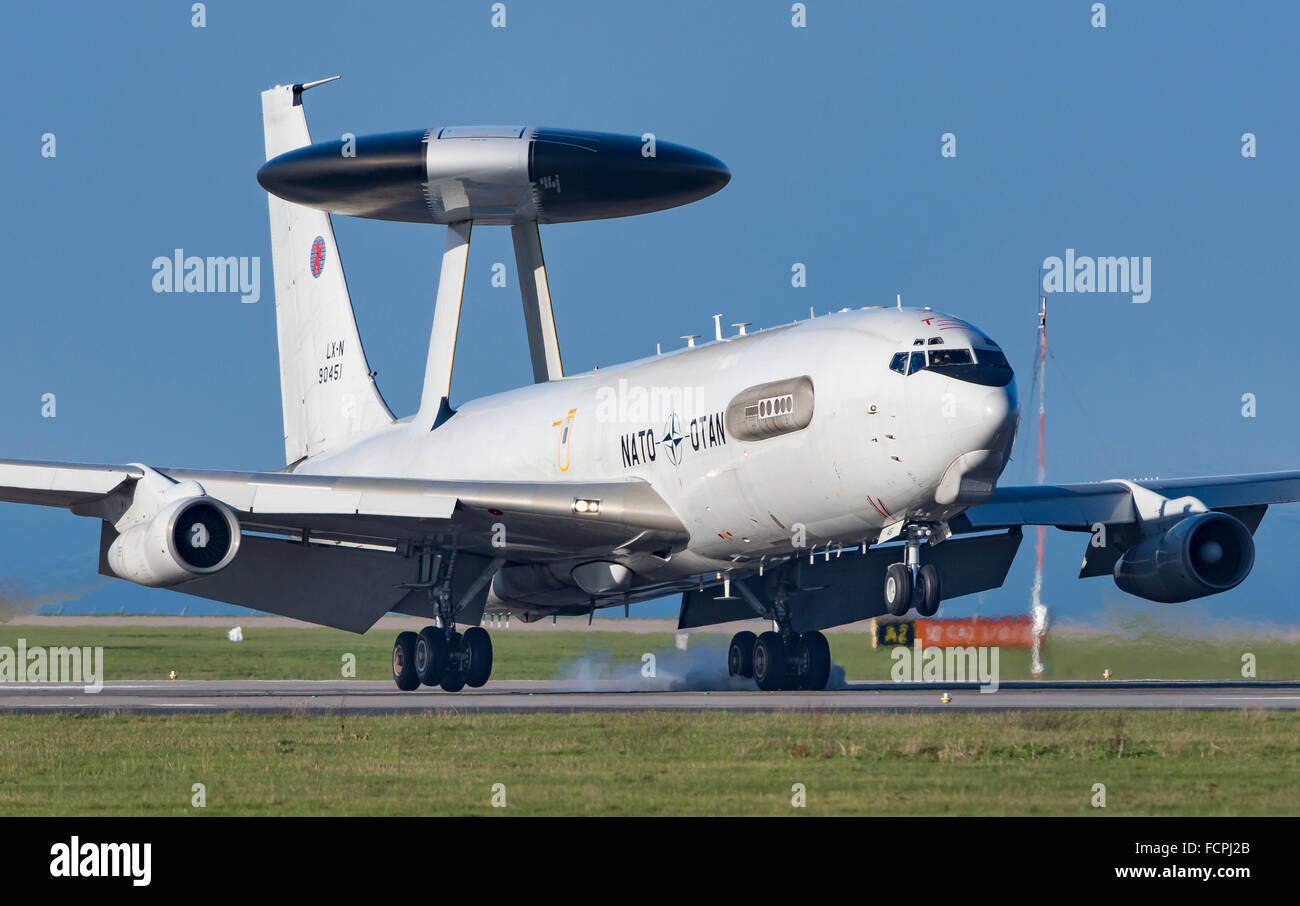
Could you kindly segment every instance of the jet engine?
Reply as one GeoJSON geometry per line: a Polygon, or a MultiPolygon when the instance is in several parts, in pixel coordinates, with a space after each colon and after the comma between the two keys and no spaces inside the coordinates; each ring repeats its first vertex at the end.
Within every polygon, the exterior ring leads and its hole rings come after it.
{"type": "Polygon", "coordinates": [[[124,531],[111,544],[107,556],[109,566],[116,576],[145,586],[167,587],[220,571],[232,561],[238,551],[241,534],[238,521],[229,508],[210,496],[181,498],[166,505],[151,518],[124,531]]]}
{"type": "Polygon", "coordinates": [[[1206,512],[1179,520],[1164,533],[1143,538],[1126,551],[1114,568],[1115,582],[1121,590],[1148,600],[1164,603],[1179,603],[1228,590],[1240,584],[1252,570],[1254,559],[1254,546],[1251,532],[1240,520],[1226,513],[1206,512]]]}

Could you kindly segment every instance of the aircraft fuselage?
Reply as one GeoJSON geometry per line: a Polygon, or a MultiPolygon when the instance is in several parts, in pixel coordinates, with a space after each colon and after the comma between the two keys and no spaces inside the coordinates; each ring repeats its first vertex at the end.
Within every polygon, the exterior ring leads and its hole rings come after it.
{"type": "MultiPolygon", "coordinates": [[[[484,397],[461,405],[453,417],[432,431],[422,431],[406,420],[335,453],[311,459],[297,469],[300,473],[517,481],[601,481],[624,478],[645,480],[671,506],[691,534],[688,549],[663,562],[635,563],[633,590],[804,549],[872,542],[903,520],[938,523],[983,500],[1007,462],[1018,421],[1016,390],[1009,368],[991,371],[981,365],[890,370],[898,354],[999,357],[995,343],[968,323],[930,310],[872,309],[839,313],[484,397]]],[[[588,597],[575,587],[574,601],[588,597]]]]}

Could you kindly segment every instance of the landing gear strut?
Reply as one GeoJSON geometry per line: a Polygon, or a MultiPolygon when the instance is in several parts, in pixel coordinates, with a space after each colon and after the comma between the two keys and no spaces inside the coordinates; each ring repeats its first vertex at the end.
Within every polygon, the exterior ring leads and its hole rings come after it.
{"type": "Polygon", "coordinates": [[[393,671],[395,684],[403,691],[413,691],[421,685],[439,686],[446,692],[458,692],[466,686],[481,687],[489,680],[493,662],[493,651],[489,633],[481,627],[468,627],[463,635],[455,630],[456,607],[451,596],[451,573],[455,558],[454,552],[447,556],[440,552],[425,551],[420,554],[420,580],[410,587],[426,589],[438,618],[438,624],[427,626],[418,633],[408,631],[399,634],[394,644],[393,671]]]}
{"type": "MultiPolygon", "coordinates": [[[[783,592],[778,592],[776,604],[766,613],[778,627],[757,635],[747,630],[733,635],[728,652],[728,669],[731,676],[752,677],[762,690],[823,690],[828,682],[831,664],[829,645],[824,635],[819,630],[800,634],[791,629],[783,592]]],[[[747,589],[742,587],[742,595],[758,610],[763,611],[762,606],[747,589]]]]}
{"type": "Polygon", "coordinates": [[[942,591],[939,570],[932,564],[921,565],[920,560],[920,550],[922,543],[928,542],[932,533],[928,526],[907,526],[904,562],[892,564],[887,568],[884,586],[884,600],[887,612],[894,616],[904,616],[913,606],[921,617],[931,617],[937,612],[942,598],[942,591]]]}

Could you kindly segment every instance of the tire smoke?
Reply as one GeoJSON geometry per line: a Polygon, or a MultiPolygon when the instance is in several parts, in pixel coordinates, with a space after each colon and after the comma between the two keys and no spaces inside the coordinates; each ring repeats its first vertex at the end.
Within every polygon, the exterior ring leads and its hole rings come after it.
{"type": "MultiPolygon", "coordinates": [[[[562,660],[557,666],[556,679],[578,691],[757,691],[757,685],[752,678],[730,676],[727,667],[728,637],[715,634],[691,636],[686,649],[673,646],[646,652],[635,659],[622,655],[616,656],[607,648],[592,648],[575,658],[562,660]]],[[[845,669],[832,662],[827,690],[846,688],[845,669]]]]}

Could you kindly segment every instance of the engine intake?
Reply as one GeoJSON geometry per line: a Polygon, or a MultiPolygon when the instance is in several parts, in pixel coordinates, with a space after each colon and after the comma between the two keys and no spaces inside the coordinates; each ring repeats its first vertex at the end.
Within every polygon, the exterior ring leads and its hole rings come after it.
{"type": "Polygon", "coordinates": [[[228,507],[211,497],[189,497],[168,504],[151,519],[126,530],[114,540],[107,554],[108,563],[114,574],[126,580],[150,587],[167,587],[222,570],[232,561],[238,550],[241,535],[238,521],[228,507]]]}
{"type": "Polygon", "coordinates": [[[1254,545],[1251,533],[1241,521],[1227,513],[1207,512],[1180,520],[1164,533],[1145,538],[1125,552],[1114,568],[1115,581],[1120,590],[1149,600],[1164,603],[1178,603],[1229,590],[1242,582],[1251,571],[1254,561],[1254,545]]]}

